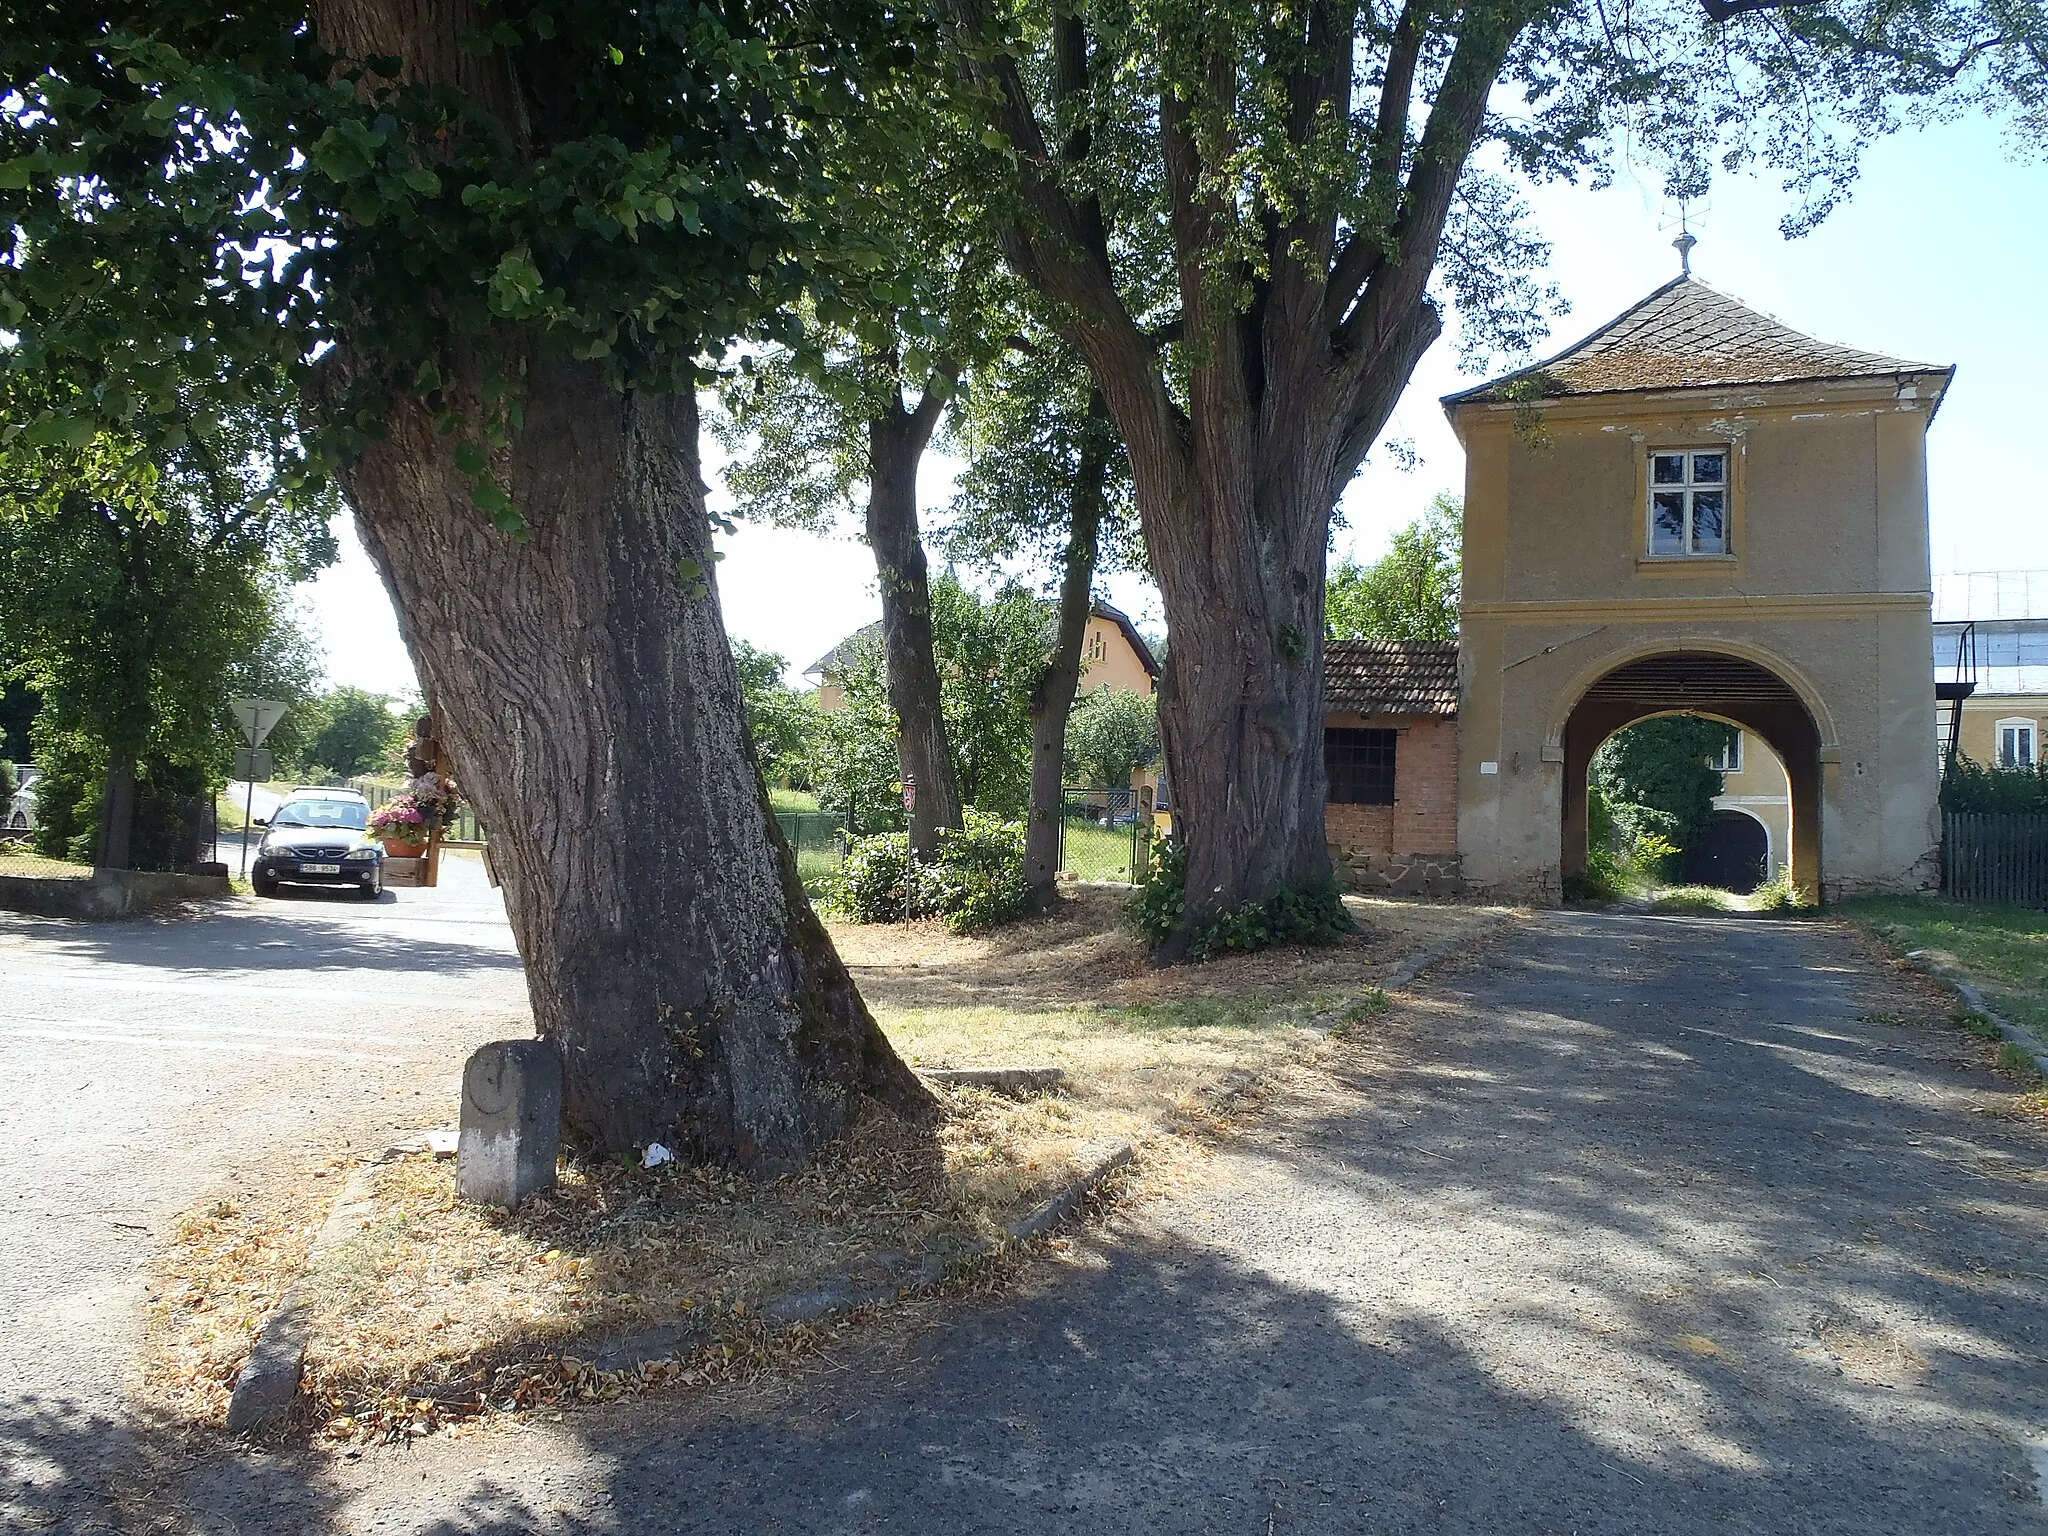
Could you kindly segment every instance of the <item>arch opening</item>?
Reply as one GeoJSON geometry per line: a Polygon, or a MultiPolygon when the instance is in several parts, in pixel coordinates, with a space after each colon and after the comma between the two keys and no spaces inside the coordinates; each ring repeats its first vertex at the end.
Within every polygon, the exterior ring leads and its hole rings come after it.
{"type": "Polygon", "coordinates": [[[1766,744],[1782,763],[1790,794],[1790,835],[1785,853],[1790,881],[1810,900],[1818,900],[1821,884],[1821,731],[1799,692],[1775,672],[1748,658],[1698,651],[1675,651],[1629,660],[1596,677],[1572,707],[1561,734],[1565,769],[1560,870],[1566,878],[1585,871],[1588,852],[1587,782],[1593,754],[1608,737],[1628,726],[1659,715],[1692,714],[1720,720],[1749,732],[1766,744]]]}

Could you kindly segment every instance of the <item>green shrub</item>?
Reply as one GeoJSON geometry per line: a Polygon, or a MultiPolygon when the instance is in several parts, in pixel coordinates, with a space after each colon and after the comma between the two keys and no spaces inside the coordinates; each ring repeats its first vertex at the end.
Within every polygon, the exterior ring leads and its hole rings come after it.
{"type": "MultiPolygon", "coordinates": [[[[960,831],[942,831],[937,861],[917,864],[908,916],[942,917],[954,932],[975,931],[1017,918],[1029,908],[1030,894],[1023,875],[1024,826],[970,808],[960,831]]],[[[907,834],[883,833],[853,840],[839,869],[823,882],[825,904],[834,911],[861,923],[900,921],[906,918],[907,834]]]]}
{"type": "Polygon", "coordinates": [[[1024,875],[1025,828],[1023,822],[1006,820],[971,808],[965,812],[963,829],[942,833],[935,877],[937,906],[945,915],[948,927],[957,933],[977,931],[1021,917],[1031,906],[1031,894],[1024,875]]]}
{"type": "Polygon", "coordinates": [[[1163,943],[1178,922],[1185,901],[1186,847],[1176,839],[1163,835],[1154,835],[1147,858],[1144,878],[1130,907],[1134,928],[1149,949],[1163,943]]]}
{"type": "MultiPolygon", "coordinates": [[[[1187,956],[1198,961],[1228,952],[1246,952],[1288,943],[1328,944],[1354,931],[1354,925],[1333,880],[1289,891],[1218,914],[1193,936],[1187,956]]],[[[1177,926],[1185,905],[1186,849],[1177,839],[1156,837],[1148,860],[1146,876],[1131,907],[1133,925],[1148,947],[1158,947],[1177,926]]]]}
{"type": "Polygon", "coordinates": [[[1768,913],[1781,913],[1802,910],[1811,905],[1804,894],[1793,884],[1789,869],[1784,869],[1771,880],[1760,886],[1750,895],[1751,910],[1768,913]]]}
{"type": "Polygon", "coordinates": [[[1620,899],[1629,887],[1628,873],[1616,857],[1603,846],[1589,850],[1587,865],[1582,872],[1566,876],[1562,884],[1566,900],[1579,901],[1612,902],[1620,899]]]}
{"type": "Polygon", "coordinates": [[[2026,767],[1990,767],[1958,754],[1944,772],[1940,793],[1941,809],[1955,813],[2012,814],[2048,814],[2048,762],[2026,767]]]}
{"type": "Polygon", "coordinates": [[[1354,931],[1354,924],[1333,880],[1277,893],[1263,901],[1246,904],[1217,915],[1194,936],[1187,953],[1197,961],[1228,952],[1248,952],[1284,944],[1322,945],[1335,942],[1354,931]]]}

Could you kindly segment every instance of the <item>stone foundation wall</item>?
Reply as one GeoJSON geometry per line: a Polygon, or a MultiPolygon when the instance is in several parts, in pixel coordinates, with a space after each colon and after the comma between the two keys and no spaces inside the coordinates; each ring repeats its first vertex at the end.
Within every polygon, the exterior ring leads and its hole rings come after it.
{"type": "Polygon", "coordinates": [[[1348,850],[1332,847],[1331,854],[1339,883],[1365,895],[1424,896],[1455,896],[1464,892],[1460,855],[1453,853],[1392,853],[1355,849],[1348,850]]]}

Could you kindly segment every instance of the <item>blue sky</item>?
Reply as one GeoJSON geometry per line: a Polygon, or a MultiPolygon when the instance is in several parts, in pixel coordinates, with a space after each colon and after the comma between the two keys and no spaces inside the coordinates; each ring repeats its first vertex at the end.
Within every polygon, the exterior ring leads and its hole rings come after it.
{"type": "MultiPolygon", "coordinates": [[[[1696,276],[1818,338],[1959,369],[1930,436],[1931,547],[1935,571],[2048,567],[2048,475],[2041,474],[2037,382],[2048,354],[2048,306],[2042,291],[2048,258],[2048,162],[2013,158],[1997,128],[1972,119],[1893,137],[1872,150],[1853,198],[1812,235],[1788,243],[1776,228],[1788,199],[1771,181],[1730,179],[1689,210],[1696,276]]],[[[857,542],[745,527],[726,539],[718,577],[729,631],[803,666],[879,612],[870,556],[857,542]]],[[[1533,196],[1537,224],[1553,244],[1550,275],[1573,308],[1553,325],[1552,352],[1592,330],[1677,273],[1677,208],[1659,196],[1656,176],[1623,171],[1606,191],[1548,187],[1533,196]]],[[[1347,494],[1339,551],[1370,559],[1439,491],[1462,489],[1463,459],[1436,400],[1469,382],[1446,339],[1425,358],[1390,424],[1388,436],[1411,440],[1422,462],[1406,471],[1376,455],[1347,494]]],[[[327,636],[332,680],[392,693],[412,687],[411,671],[376,576],[347,528],[342,562],[307,590],[310,612],[327,636]]],[[[1154,629],[1162,625],[1156,594],[1139,579],[1112,580],[1108,595],[1154,629]]],[[[943,502],[954,466],[935,456],[921,482],[927,506],[943,502]]]]}

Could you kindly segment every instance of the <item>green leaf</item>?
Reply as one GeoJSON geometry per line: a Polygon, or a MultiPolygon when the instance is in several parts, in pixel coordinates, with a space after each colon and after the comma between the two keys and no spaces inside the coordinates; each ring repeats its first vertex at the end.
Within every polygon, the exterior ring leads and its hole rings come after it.
{"type": "Polygon", "coordinates": [[[488,455],[482,447],[474,442],[465,440],[457,445],[454,456],[456,466],[463,474],[474,477],[482,476],[488,468],[488,455]]]}

